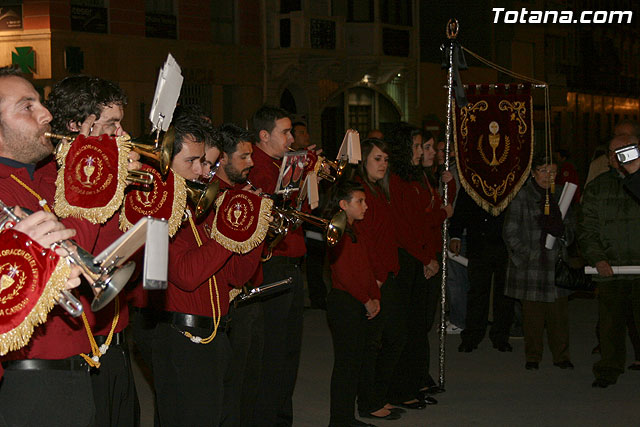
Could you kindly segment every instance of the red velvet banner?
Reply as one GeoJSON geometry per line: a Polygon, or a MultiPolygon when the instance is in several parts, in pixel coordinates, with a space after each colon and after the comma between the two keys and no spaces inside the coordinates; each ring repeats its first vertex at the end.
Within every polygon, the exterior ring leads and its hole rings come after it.
{"type": "Polygon", "coordinates": [[[243,190],[230,190],[224,192],[216,201],[217,208],[212,230],[211,236],[223,246],[232,251],[240,253],[245,253],[257,246],[263,241],[268,230],[270,213],[274,201],[243,190]]]}
{"type": "Polygon", "coordinates": [[[527,179],[529,173],[533,151],[533,121],[530,85],[511,84],[494,86],[484,85],[470,85],[466,93],[469,103],[466,107],[460,108],[456,106],[454,117],[454,138],[457,163],[461,184],[472,198],[486,211],[497,216],[505,209],[527,179]]]}
{"type": "Polygon", "coordinates": [[[8,228],[0,233],[0,356],[11,350],[16,350],[27,344],[35,326],[45,321],[48,313],[52,308],[55,302],[55,297],[66,281],[69,275],[69,268],[64,261],[60,262],[67,267],[58,266],[60,258],[54,251],[44,248],[24,234],[8,228]]]}
{"type": "Polygon", "coordinates": [[[124,201],[120,218],[120,228],[125,231],[135,224],[143,217],[148,216],[160,219],[166,219],[169,224],[169,233],[172,237],[180,226],[186,205],[186,192],[184,179],[175,175],[171,169],[164,180],[157,170],[148,165],[144,164],[141,170],[151,172],[154,176],[153,188],[149,191],[137,190],[132,190],[127,193],[124,201]]]}
{"type": "Polygon", "coordinates": [[[62,143],[61,149],[58,154],[58,158],[60,165],[59,175],[57,180],[56,201],[55,211],[58,216],[63,217],[73,216],[85,218],[95,223],[103,223],[115,213],[121,204],[125,186],[127,157],[128,152],[120,147],[116,139],[105,134],[98,137],[80,135],[71,143],[62,143]]]}

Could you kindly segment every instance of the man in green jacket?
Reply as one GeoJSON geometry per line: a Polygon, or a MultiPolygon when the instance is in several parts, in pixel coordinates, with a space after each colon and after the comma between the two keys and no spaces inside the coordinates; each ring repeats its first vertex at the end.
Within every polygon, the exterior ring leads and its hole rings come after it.
{"type": "Polygon", "coordinates": [[[615,383],[619,375],[624,372],[626,350],[625,346],[626,312],[630,299],[634,315],[636,327],[640,327],[640,275],[627,275],[615,274],[611,266],[640,266],[640,202],[623,188],[624,171],[619,165],[615,156],[615,149],[639,142],[635,136],[617,136],[609,143],[609,160],[611,167],[610,171],[599,176],[587,185],[585,189],[578,225],[578,240],[582,254],[589,265],[595,266],[599,274],[593,278],[598,284],[598,305],[600,321],[600,340],[601,360],[595,363],[593,369],[595,379],[592,386],[604,388],[615,383]]]}

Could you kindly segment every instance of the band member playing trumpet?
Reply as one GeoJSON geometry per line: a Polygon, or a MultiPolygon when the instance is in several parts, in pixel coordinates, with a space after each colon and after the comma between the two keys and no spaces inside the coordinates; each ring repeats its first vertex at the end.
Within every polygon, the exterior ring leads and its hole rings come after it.
{"type": "MultiPolygon", "coordinates": [[[[229,333],[229,337],[233,353],[231,361],[232,381],[225,407],[226,414],[225,423],[234,426],[248,426],[251,421],[251,413],[246,409],[254,407],[260,380],[264,334],[262,304],[252,301],[230,307],[230,313],[233,319],[229,333]]],[[[230,122],[220,126],[217,133],[221,151],[216,147],[206,148],[205,176],[213,174],[213,179],[220,183],[220,192],[229,189],[240,190],[246,188],[248,175],[253,165],[252,157],[254,134],[230,122]],[[217,168],[211,170],[210,165],[215,166],[217,162],[217,168]]],[[[262,272],[259,264],[256,269],[260,269],[259,276],[262,272]]]]}
{"type": "MultiPolygon", "coordinates": [[[[227,334],[228,324],[229,291],[234,287],[240,287],[251,277],[259,262],[262,245],[245,255],[233,254],[210,237],[214,211],[210,212],[203,220],[197,220],[189,207],[188,219],[170,243],[169,254],[170,260],[168,289],[153,303],[159,310],[159,322],[154,333],[152,357],[159,418],[160,425],[219,425],[226,423],[224,407],[229,396],[231,348],[227,334]]],[[[176,110],[173,124],[176,130],[175,153],[172,164],[173,171],[187,179],[196,178],[204,173],[201,161],[207,148],[209,156],[205,162],[216,163],[220,150],[215,132],[208,120],[201,115],[176,110]]]]}
{"type": "MultiPolygon", "coordinates": [[[[273,296],[262,301],[264,313],[264,344],[261,383],[254,411],[252,425],[274,426],[280,423],[291,425],[293,416],[292,397],[297,377],[302,339],[304,296],[300,265],[306,252],[302,230],[299,228],[286,236],[273,251],[271,259],[263,264],[264,282],[268,283],[289,277],[293,277],[293,290],[273,296]]],[[[254,166],[249,173],[249,178],[253,184],[267,193],[274,193],[282,159],[293,142],[291,121],[287,112],[279,108],[265,105],[256,111],[252,119],[253,129],[256,135],[256,142],[253,153],[254,166]]]]}
{"type": "MultiPolygon", "coordinates": [[[[100,367],[92,370],[93,395],[95,400],[97,425],[134,425],[139,415],[139,407],[124,330],[129,325],[129,311],[124,293],[102,310],[94,313],[89,311],[85,313],[94,336],[95,344],[92,351],[99,359],[100,367]]],[[[124,92],[117,84],[101,78],[83,75],[68,77],[55,84],[46,103],[53,116],[51,126],[54,133],[66,135],[73,134],[92,136],[107,135],[115,138],[125,134],[122,124],[127,98],[124,92]]],[[[117,213],[100,226],[100,237],[91,251],[95,254],[99,253],[122,234],[118,226],[119,214],[117,213]]],[[[141,168],[140,155],[130,151],[128,169],[132,170],[141,168]]],[[[107,172],[117,176],[117,170],[107,172]]],[[[85,175],[92,171],[85,168],[85,175]]]]}
{"type": "MultiPolygon", "coordinates": [[[[46,325],[37,329],[28,345],[1,358],[5,373],[0,388],[0,416],[7,425],[29,424],[34,425],[93,425],[95,413],[92,387],[86,361],[78,354],[89,352],[90,347],[86,332],[81,319],[71,317],[58,306],[50,312],[46,325]],[[32,400],[38,403],[38,410],[32,410],[32,400]]],[[[3,67],[0,71],[0,199],[10,205],[18,205],[34,211],[51,211],[55,193],[56,167],[50,156],[54,148],[44,133],[50,131],[51,113],[41,104],[38,91],[13,68],[3,67]]],[[[76,230],[75,241],[84,248],[93,248],[98,236],[98,228],[85,221],[70,218],[62,221],[68,227],[76,230]]]]}

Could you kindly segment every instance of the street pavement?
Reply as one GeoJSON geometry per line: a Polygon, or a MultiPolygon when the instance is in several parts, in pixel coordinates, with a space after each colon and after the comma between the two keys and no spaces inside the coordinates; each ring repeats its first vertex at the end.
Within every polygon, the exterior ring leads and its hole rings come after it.
{"type": "MultiPolygon", "coordinates": [[[[458,353],[457,348],[460,341],[459,335],[448,335],[446,341],[445,392],[435,396],[439,403],[422,410],[409,411],[398,421],[374,421],[378,427],[466,426],[640,426],[640,371],[627,371],[619,378],[618,383],[606,389],[591,388],[592,379],[591,366],[600,356],[590,354],[596,343],[594,330],[597,319],[597,302],[593,299],[574,299],[569,303],[571,350],[575,370],[562,370],[554,366],[547,346],[538,371],[524,370],[524,343],[522,339],[511,339],[514,353],[501,353],[494,349],[487,337],[473,353],[458,353]]],[[[307,427],[327,426],[329,419],[329,388],[333,359],[332,345],[324,311],[307,309],[305,313],[304,337],[300,369],[294,397],[294,426],[307,427]]],[[[143,426],[153,426],[153,401],[150,388],[135,362],[134,368],[141,405],[143,426]]],[[[438,339],[435,329],[430,336],[432,355],[431,374],[438,379],[438,339]]],[[[627,342],[627,366],[632,359],[631,344],[627,342]]]]}

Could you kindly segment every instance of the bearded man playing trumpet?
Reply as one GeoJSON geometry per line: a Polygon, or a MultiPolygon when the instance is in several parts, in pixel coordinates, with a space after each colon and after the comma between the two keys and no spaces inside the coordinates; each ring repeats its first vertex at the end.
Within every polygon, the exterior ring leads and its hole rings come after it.
{"type": "MultiPolygon", "coordinates": [[[[153,305],[158,311],[159,322],[154,332],[152,350],[153,368],[160,425],[238,425],[230,421],[226,408],[230,397],[230,387],[234,374],[231,365],[233,355],[227,332],[230,324],[229,310],[229,292],[235,287],[240,287],[250,279],[259,262],[262,249],[262,244],[243,255],[234,253],[211,237],[215,213],[213,209],[198,219],[192,206],[187,206],[187,218],[169,244],[169,283],[166,292],[152,294],[153,305]]],[[[173,124],[175,131],[174,153],[171,165],[173,172],[189,180],[197,179],[209,172],[208,167],[217,162],[221,149],[218,135],[207,118],[198,109],[178,107],[174,115],[173,124]]]]}
{"type": "MultiPolygon", "coordinates": [[[[88,361],[79,354],[89,353],[91,348],[86,330],[80,318],[72,318],[56,306],[50,313],[46,324],[36,330],[28,345],[1,358],[5,373],[0,388],[0,415],[8,425],[26,424],[35,425],[95,425],[95,406],[91,381],[87,366],[88,361]],[[32,410],[34,403],[38,409],[32,410]]],[[[52,159],[53,146],[45,133],[50,131],[51,114],[41,103],[38,93],[29,81],[13,68],[0,68],[0,199],[11,206],[19,205],[35,212],[43,210],[52,212],[57,174],[55,163],[52,159]]],[[[70,218],[62,221],[66,226],[76,230],[75,240],[79,246],[92,251],[99,236],[99,227],[82,220],[70,218]]]]}

